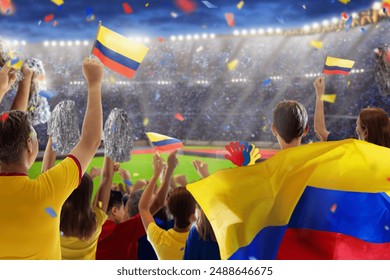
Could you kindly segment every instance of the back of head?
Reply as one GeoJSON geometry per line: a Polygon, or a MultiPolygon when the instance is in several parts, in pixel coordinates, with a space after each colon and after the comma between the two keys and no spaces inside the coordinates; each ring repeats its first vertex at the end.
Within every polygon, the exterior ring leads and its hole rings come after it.
{"type": "Polygon", "coordinates": [[[384,110],[380,108],[366,108],[361,110],[359,114],[360,124],[361,128],[367,132],[367,136],[365,138],[366,141],[374,144],[390,148],[390,122],[388,114],[384,110]]]}
{"type": "Polygon", "coordinates": [[[196,201],[188,190],[184,187],[177,187],[172,191],[168,200],[168,207],[169,211],[173,216],[175,220],[175,224],[178,228],[183,229],[187,228],[191,223],[191,216],[195,213],[196,205],[196,201]]]}
{"type": "Polygon", "coordinates": [[[65,236],[74,236],[84,240],[88,240],[96,230],[96,218],[91,206],[91,200],[93,188],[93,182],[90,176],[85,173],[79,185],[72,193],[65,202],[62,207],[61,214],[60,228],[65,236]]]}
{"type": "Polygon", "coordinates": [[[5,164],[18,163],[21,159],[24,151],[27,147],[27,141],[30,136],[32,129],[30,124],[27,118],[27,114],[23,112],[19,111],[11,111],[9,112],[5,112],[1,114],[0,125],[0,162],[7,163],[5,164]]]}
{"type": "Polygon", "coordinates": [[[115,207],[120,208],[123,204],[123,194],[119,191],[111,190],[110,195],[110,197],[107,209],[107,213],[108,215],[111,211],[113,207],[115,207]]]}
{"type": "Polygon", "coordinates": [[[304,106],[300,103],[294,100],[286,100],[278,103],[273,112],[273,122],[276,129],[278,133],[283,139],[287,144],[291,143],[293,139],[303,136],[308,122],[308,115],[304,106]]]}
{"type": "Polygon", "coordinates": [[[133,191],[127,201],[127,205],[128,217],[130,218],[138,214],[139,212],[138,204],[143,192],[143,190],[136,190],[138,191],[133,191]]]}

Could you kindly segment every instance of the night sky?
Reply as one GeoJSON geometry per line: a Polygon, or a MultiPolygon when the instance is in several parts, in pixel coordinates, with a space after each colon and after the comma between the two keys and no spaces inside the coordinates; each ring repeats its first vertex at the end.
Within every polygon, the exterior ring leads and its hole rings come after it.
{"type": "MultiPolygon", "coordinates": [[[[230,34],[236,29],[264,28],[273,27],[286,28],[297,27],[335,17],[340,18],[342,12],[351,13],[369,9],[375,1],[365,0],[352,0],[346,5],[336,0],[277,0],[273,1],[267,0],[254,1],[246,0],[240,11],[236,6],[240,0],[209,0],[218,8],[209,8],[201,1],[195,1],[196,7],[194,11],[187,13],[180,9],[174,0],[126,0],[132,9],[132,13],[126,14],[123,7],[124,0],[97,0],[91,1],[65,0],[63,5],[58,6],[49,0],[13,0],[14,11],[0,15],[0,37],[8,39],[24,40],[28,42],[34,42],[46,40],[66,40],[83,39],[90,40],[94,39],[99,19],[106,26],[125,36],[160,37],[166,37],[173,35],[199,34],[203,33],[230,34]],[[229,27],[225,21],[225,13],[235,13],[235,27],[229,27]],[[46,15],[54,14],[54,19],[48,22],[43,21],[46,15]],[[95,20],[90,20],[93,13],[95,20]],[[87,21],[87,12],[90,16],[87,21]]],[[[2,6],[9,0],[0,0],[2,6]]]]}

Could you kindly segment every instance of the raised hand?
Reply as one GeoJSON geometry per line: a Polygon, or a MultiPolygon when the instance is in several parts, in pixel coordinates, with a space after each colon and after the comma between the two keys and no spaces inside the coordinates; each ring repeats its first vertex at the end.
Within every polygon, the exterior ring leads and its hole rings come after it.
{"type": "Polygon", "coordinates": [[[257,160],[261,158],[261,155],[259,149],[255,147],[256,146],[252,144],[250,145],[252,148],[250,152],[250,163],[249,161],[248,165],[252,165],[256,163],[256,159],[257,160]]]}
{"type": "Polygon", "coordinates": [[[244,148],[244,144],[240,144],[239,142],[230,142],[230,144],[225,146],[227,147],[226,148],[229,153],[225,155],[225,158],[229,160],[234,164],[238,166],[242,166],[244,162],[244,157],[243,152],[244,148]]]}
{"type": "Polygon", "coordinates": [[[200,160],[195,160],[194,162],[193,160],[193,165],[195,168],[197,172],[202,178],[205,178],[210,175],[209,174],[208,165],[200,160]]]}

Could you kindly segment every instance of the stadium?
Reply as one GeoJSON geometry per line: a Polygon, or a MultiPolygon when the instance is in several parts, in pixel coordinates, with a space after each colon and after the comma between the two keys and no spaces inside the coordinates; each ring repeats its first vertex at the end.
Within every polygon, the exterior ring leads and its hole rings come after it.
{"type": "MultiPolygon", "coordinates": [[[[349,75],[326,75],[326,94],[336,94],[336,100],[325,104],[325,116],[327,129],[342,139],[357,138],[356,131],[357,116],[362,108],[379,107],[390,113],[389,93],[390,63],[388,48],[390,20],[390,13],[383,8],[381,2],[375,2],[370,9],[352,13],[346,17],[333,17],[317,22],[309,22],[300,27],[264,27],[232,29],[230,34],[205,32],[171,35],[164,37],[129,37],[129,39],[147,46],[149,50],[133,78],[129,79],[105,67],[102,89],[103,124],[114,108],[123,109],[129,117],[134,144],[130,161],[121,163],[122,168],[129,170],[133,181],[140,179],[149,180],[153,175],[151,164],[155,150],[146,136],[146,132],[155,132],[179,139],[185,144],[178,156],[180,163],[174,175],[186,174],[189,182],[196,182],[201,178],[193,167],[192,162],[200,158],[210,167],[210,173],[223,169],[231,169],[236,166],[225,158],[226,152],[225,146],[231,142],[244,141],[253,144],[260,149],[261,161],[271,158],[281,150],[271,130],[273,119],[273,109],[282,100],[297,100],[303,104],[308,114],[309,131],[302,141],[303,145],[319,141],[313,129],[316,96],[313,83],[322,73],[327,55],[356,61],[349,75]]],[[[1,39],[22,58],[37,58],[43,62],[45,70],[45,89],[38,94],[46,100],[51,112],[61,101],[70,100],[75,102],[79,127],[81,128],[87,105],[87,86],[80,64],[84,57],[90,56],[95,42],[83,39],[28,41],[5,37],[1,39]]],[[[46,120],[34,125],[38,135],[39,150],[38,159],[29,171],[29,176],[34,179],[41,173],[42,159],[48,139],[48,124],[46,120]]],[[[8,111],[18,90],[14,88],[4,96],[0,106],[0,112],[8,111]]],[[[103,142],[88,169],[103,166],[104,147],[103,142]]],[[[93,194],[97,192],[101,177],[95,179],[93,194]]],[[[121,183],[120,174],[114,174],[114,183],[121,183]]],[[[57,160],[64,159],[65,155],[58,155],[57,160]]],[[[167,159],[168,155],[163,153],[162,158],[167,159]]]]}

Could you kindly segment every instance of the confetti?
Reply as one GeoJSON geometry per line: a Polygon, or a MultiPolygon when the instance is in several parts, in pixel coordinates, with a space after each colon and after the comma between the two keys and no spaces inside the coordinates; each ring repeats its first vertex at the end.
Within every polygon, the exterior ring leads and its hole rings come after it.
{"type": "Polygon", "coordinates": [[[149,3],[145,3],[145,7],[149,7],[149,3]]]}
{"type": "Polygon", "coordinates": [[[98,201],[98,207],[101,208],[102,208],[102,201],[98,201]]]}
{"type": "Polygon", "coordinates": [[[147,126],[149,122],[149,119],[148,118],[144,118],[143,123],[144,126],[147,126]]]}
{"type": "Polygon", "coordinates": [[[24,62],[25,61],[18,59],[20,58],[14,58],[16,59],[12,59],[10,63],[13,68],[17,70],[20,70],[21,69],[24,62]]]}
{"type": "Polygon", "coordinates": [[[57,213],[52,209],[54,208],[48,207],[44,209],[46,213],[50,215],[50,216],[54,218],[57,217],[57,213]]]}
{"type": "Polygon", "coordinates": [[[124,2],[122,3],[122,7],[125,13],[127,14],[131,14],[133,11],[132,7],[128,4],[129,3],[124,2]]]}
{"type": "Polygon", "coordinates": [[[281,16],[280,17],[276,17],[277,21],[281,24],[285,24],[284,18],[281,16]]]}
{"type": "Polygon", "coordinates": [[[349,0],[337,0],[340,2],[344,4],[347,4],[351,1],[349,0]]]}
{"type": "Polygon", "coordinates": [[[266,79],[262,81],[262,86],[265,87],[271,84],[272,83],[272,79],[268,78],[270,79],[266,79]]]}
{"type": "Polygon", "coordinates": [[[336,99],[336,94],[326,94],[322,96],[321,99],[323,101],[331,103],[334,103],[336,99]]]}
{"type": "Polygon", "coordinates": [[[40,26],[42,22],[40,19],[38,22],[38,26],[40,26]]]}
{"type": "Polygon", "coordinates": [[[64,1],[62,0],[51,0],[51,2],[52,2],[58,6],[60,6],[64,4],[64,1]]]}
{"type": "Polygon", "coordinates": [[[135,177],[138,177],[139,175],[139,173],[133,173],[134,178],[135,177]]]}
{"type": "Polygon", "coordinates": [[[176,113],[175,116],[176,119],[182,122],[184,121],[184,117],[179,113],[176,113]]]}
{"type": "Polygon", "coordinates": [[[367,30],[366,29],[362,27],[360,30],[361,30],[361,32],[365,33],[367,30]]]}
{"type": "Polygon", "coordinates": [[[93,9],[91,7],[87,7],[85,8],[86,20],[88,21],[92,21],[96,18],[95,17],[93,13],[93,9]]]}
{"type": "Polygon", "coordinates": [[[174,12],[171,12],[170,14],[172,18],[177,18],[178,16],[178,14],[174,12]]]}
{"type": "Polygon", "coordinates": [[[45,98],[50,100],[55,94],[52,92],[45,90],[41,90],[38,94],[43,97],[45,97],[45,98]]]}
{"type": "Polygon", "coordinates": [[[175,0],[175,3],[177,6],[179,8],[184,12],[188,14],[193,12],[196,8],[197,7],[195,2],[192,0],[175,0]]]}
{"type": "Polygon", "coordinates": [[[347,13],[343,12],[342,14],[342,18],[346,20],[347,18],[348,20],[348,16],[347,13]]]}
{"type": "Polygon", "coordinates": [[[348,79],[347,83],[347,87],[351,86],[350,85],[350,81],[348,79]]]}
{"type": "Polygon", "coordinates": [[[306,5],[302,5],[302,8],[306,10],[306,5]]]}
{"type": "Polygon", "coordinates": [[[162,37],[157,37],[157,39],[160,43],[164,42],[164,38],[162,37]]]}
{"type": "Polygon", "coordinates": [[[50,15],[46,15],[44,18],[44,21],[47,22],[49,22],[53,20],[54,18],[54,14],[48,14],[50,15]]]}
{"type": "Polygon", "coordinates": [[[237,6],[237,9],[241,10],[244,5],[244,1],[240,1],[236,6],[237,6]]]}
{"type": "Polygon", "coordinates": [[[310,45],[314,48],[318,49],[322,49],[323,47],[323,42],[321,41],[312,40],[310,43],[310,45]]]}
{"type": "Polygon", "coordinates": [[[235,23],[234,18],[234,14],[232,13],[225,13],[225,18],[227,22],[228,26],[233,27],[234,27],[235,23]]]}
{"type": "Polygon", "coordinates": [[[349,17],[346,22],[345,27],[346,25],[346,31],[347,33],[349,29],[350,29],[352,21],[352,16],[349,16],[349,17]]]}
{"type": "Polygon", "coordinates": [[[227,63],[227,67],[229,70],[230,71],[234,70],[237,66],[239,61],[236,59],[233,60],[227,63]]]}
{"type": "Polygon", "coordinates": [[[9,114],[7,113],[3,113],[1,116],[1,120],[2,122],[6,121],[9,116],[9,114]]]}
{"type": "Polygon", "coordinates": [[[385,225],[384,228],[386,231],[389,231],[389,226],[385,225]]]}
{"type": "Polygon", "coordinates": [[[58,23],[56,19],[55,21],[54,19],[53,26],[56,27],[58,23]]]}
{"type": "Polygon", "coordinates": [[[334,213],[335,213],[337,208],[337,204],[333,204],[330,209],[331,212],[334,213]]]}
{"type": "Polygon", "coordinates": [[[202,1],[205,6],[209,8],[216,8],[218,7],[208,1],[202,1]]]}
{"type": "Polygon", "coordinates": [[[199,46],[196,50],[196,52],[201,52],[203,50],[203,46],[199,46]]]}

